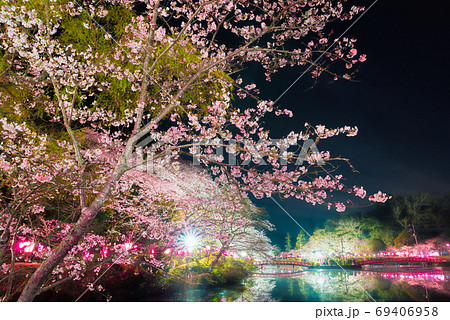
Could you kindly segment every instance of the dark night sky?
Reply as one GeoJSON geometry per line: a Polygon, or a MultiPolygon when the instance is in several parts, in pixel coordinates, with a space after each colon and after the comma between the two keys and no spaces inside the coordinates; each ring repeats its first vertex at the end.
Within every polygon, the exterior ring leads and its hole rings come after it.
{"type": "MultiPolygon", "coordinates": [[[[334,83],[322,78],[312,90],[310,77],[304,77],[279,101],[280,105],[294,111],[294,118],[282,117],[283,123],[269,123],[273,137],[282,137],[292,130],[301,131],[305,122],[333,127],[345,125],[358,126],[359,132],[355,138],[340,137],[324,140],[318,146],[319,150],[329,150],[332,155],[340,155],[351,159],[352,164],[359,170],[360,174],[353,174],[343,169],[349,185],[362,185],[372,194],[379,190],[394,195],[415,192],[433,192],[444,193],[450,191],[450,170],[448,166],[450,129],[448,125],[449,113],[449,94],[447,78],[450,72],[449,63],[450,2],[446,0],[434,0],[426,2],[413,0],[379,0],[375,5],[346,35],[357,38],[357,48],[360,53],[366,53],[368,58],[361,66],[355,82],[340,80],[334,83]]],[[[336,214],[321,207],[313,206],[294,199],[281,201],[286,210],[311,233],[327,219],[336,214]]],[[[269,199],[254,202],[259,206],[265,207],[278,231],[269,234],[275,244],[282,245],[287,231],[296,237],[299,227],[269,199]]],[[[288,69],[274,76],[271,83],[259,84],[263,97],[275,100],[299,75],[300,70],[288,69]]],[[[258,83],[259,77],[256,72],[250,76],[258,83]]],[[[344,28],[351,24],[347,22],[339,27],[344,28]]],[[[374,1],[367,1],[367,7],[374,1]]]]}

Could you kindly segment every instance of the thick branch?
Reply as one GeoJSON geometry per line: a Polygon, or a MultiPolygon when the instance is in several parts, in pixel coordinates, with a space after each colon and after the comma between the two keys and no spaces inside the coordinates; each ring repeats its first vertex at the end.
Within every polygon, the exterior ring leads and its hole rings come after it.
{"type": "Polygon", "coordinates": [[[157,17],[158,16],[157,12],[159,5],[159,0],[155,4],[153,11],[153,15],[152,17],[150,34],[147,41],[145,52],[144,64],[143,69],[143,77],[142,81],[140,94],[138,102],[138,108],[136,117],[136,122],[134,127],[133,134],[136,134],[139,130],[141,125],[145,103],[145,99],[147,95],[147,91],[151,70],[148,70],[151,56],[153,51],[154,36],[157,17]]]}

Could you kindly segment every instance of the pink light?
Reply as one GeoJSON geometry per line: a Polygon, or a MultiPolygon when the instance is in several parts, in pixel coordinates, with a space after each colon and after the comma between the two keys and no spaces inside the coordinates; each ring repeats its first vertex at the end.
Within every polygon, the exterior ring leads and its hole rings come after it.
{"type": "Polygon", "coordinates": [[[109,253],[109,249],[106,247],[105,247],[101,250],[100,254],[104,257],[107,257],[109,253]]]}
{"type": "Polygon", "coordinates": [[[150,254],[153,254],[151,255],[155,254],[155,249],[153,248],[150,249],[150,254]]]}
{"type": "Polygon", "coordinates": [[[83,257],[87,260],[89,260],[92,255],[90,252],[84,252],[84,253],[83,257]]]}
{"type": "Polygon", "coordinates": [[[32,243],[28,246],[24,247],[24,252],[27,253],[31,253],[34,249],[35,245],[36,244],[32,243]]]}
{"type": "Polygon", "coordinates": [[[19,242],[18,247],[18,248],[23,250],[23,252],[28,253],[29,253],[33,252],[35,245],[35,243],[30,241],[22,241],[24,242],[19,242]]]}

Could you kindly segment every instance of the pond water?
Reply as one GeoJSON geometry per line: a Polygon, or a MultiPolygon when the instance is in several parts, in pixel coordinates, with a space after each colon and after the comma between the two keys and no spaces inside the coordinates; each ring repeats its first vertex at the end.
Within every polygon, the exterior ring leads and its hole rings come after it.
{"type": "MultiPolygon", "coordinates": [[[[383,269],[378,268],[370,270],[334,270],[326,269],[308,270],[292,275],[276,275],[252,276],[247,281],[245,290],[224,289],[212,290],[193,289],[185,288],[170,300],[181,301],[293,301],[299,302],[304,301],[315,302],[376,301],[380,302],[399,301],[450,301],[450,269],[438,268],[417,268],[383,269]]],[[[265,269],[266,273],[273,271],[265,269]]]]}

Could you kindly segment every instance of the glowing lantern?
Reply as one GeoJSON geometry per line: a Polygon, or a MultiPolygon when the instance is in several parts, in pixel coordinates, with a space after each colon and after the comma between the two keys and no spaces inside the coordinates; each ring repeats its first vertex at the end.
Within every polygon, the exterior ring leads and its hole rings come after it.
{"type": "Polygon", "coordinates": [[[165,250],[164,253],[165,254],[170,254],[171,253],[171,249],[169,248],[165,250]]]}
{"type": "Polygon", "coordinates": [[[109,253],[109,249],[106,247],[105,247],[101,250],[100,254],[104,257],[107,257],[109,253]]]}
{"type": "Polygon", "coordinates": [[[26,246],[23,249],[25,253],[30,253],[34,250],[35,244],[32,242],[30,243],[26,246]]]}
{"type": "Polygon", "coordinates": [[[23,241],[18,243],[18,248],[24,252],[27,253],[32,253],[35,247],[35,243],[30,241],[23,241]]]}

